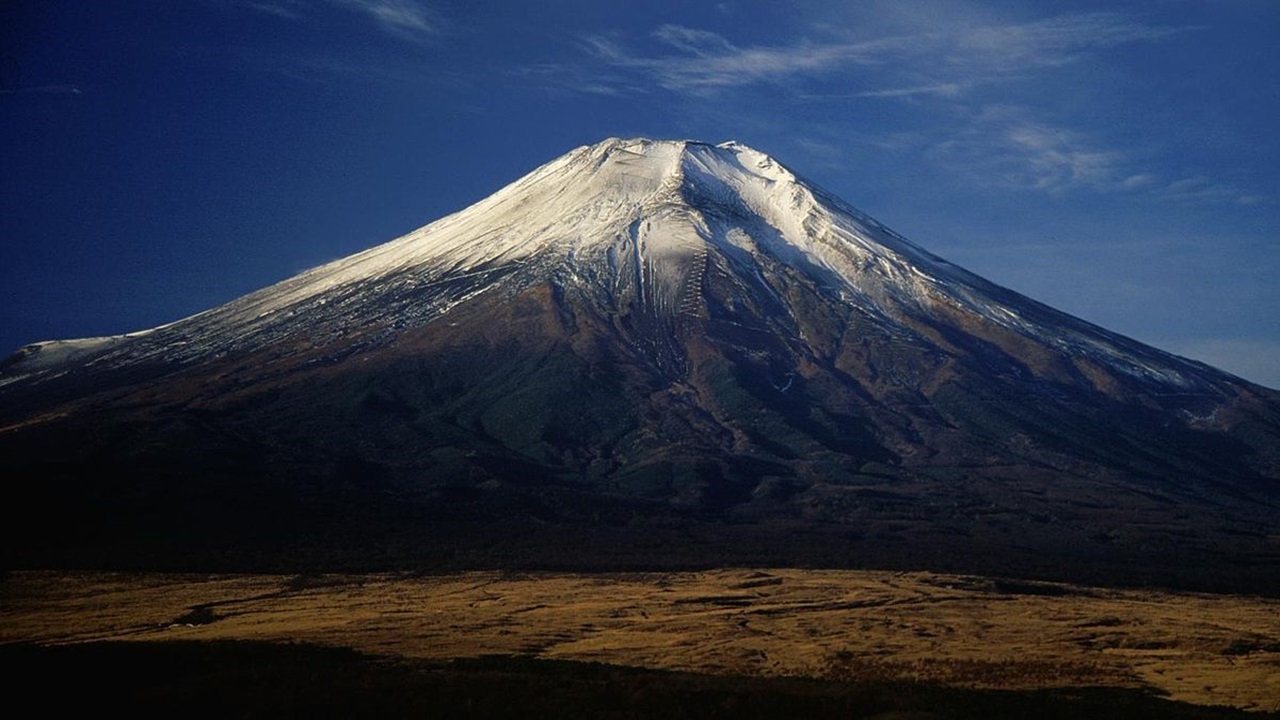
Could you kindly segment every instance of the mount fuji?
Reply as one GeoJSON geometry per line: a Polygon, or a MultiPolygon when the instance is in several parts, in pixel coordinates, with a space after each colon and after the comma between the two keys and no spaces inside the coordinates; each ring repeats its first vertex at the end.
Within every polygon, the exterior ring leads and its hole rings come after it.
{"type": "Polygon", "coordinates": [[[1089,324],[1010,291],[931,254],[760,153],[737,143],[612,139],[571,151],[476,204],[389,242],[171,324],[125,335],[30,344],[0,364],[0,445],[7,566],[290,567],[511,567],[670,568],[733,564],[895,567],[1233,588],[1280,587],[1280,394],[1089,324]]]}

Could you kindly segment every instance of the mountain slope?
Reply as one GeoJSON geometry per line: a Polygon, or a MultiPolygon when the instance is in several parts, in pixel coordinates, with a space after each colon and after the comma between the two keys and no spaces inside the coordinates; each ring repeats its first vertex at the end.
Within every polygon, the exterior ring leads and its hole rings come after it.
{"type": "Polygon", "coordinates": [[[332,557],[371,543],[419,563],[705,564],[722,557],[807,564],[934,564],[966,570],[986,563],[1052,575],[1086,557],[1103,563],[1211,567],[1222,554],[1273,564],[1280,474],[1280,403],[1275,392],[1116,335],[1003,289],[932,255],[801,179],[767,156],[741,145],[613,139],[568,153],[477,204],[408,235],[167,326],[120,337],[35,344],[6,361],[0,375],[0,444],[18,517],[66,527],[63,508],[110,540],[99,551],[74,538],[49,551],[48,562],[95,556],[95,562],[152,561],[164,553],[132,546],[120,523],[167,539],[180,557],[206,560],[222,542],[249,545],[253,557],[332,557]]]}

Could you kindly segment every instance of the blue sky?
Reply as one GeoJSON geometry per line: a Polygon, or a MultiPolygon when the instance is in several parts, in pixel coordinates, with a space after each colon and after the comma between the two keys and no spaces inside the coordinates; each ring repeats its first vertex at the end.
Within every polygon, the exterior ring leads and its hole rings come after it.
{"type": "Polygon", "coordinates": [[[0,13],[0,354],[34,340],[125,332],[165,323],[388,239],[470,204],[571,148],[615,135],[740,141],[764,151],[925,247],[1004,285],[1108,328],[1278,388],[1280,380],[1280,3],[1264,0],[1090,2],[499,2],[495,0],[10,0],[0,13]]]}

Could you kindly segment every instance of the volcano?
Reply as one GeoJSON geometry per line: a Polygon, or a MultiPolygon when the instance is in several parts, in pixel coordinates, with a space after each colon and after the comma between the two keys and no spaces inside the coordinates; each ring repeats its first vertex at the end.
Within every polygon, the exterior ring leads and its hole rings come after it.
{"type": "Polygon", "coordinates": [[[257,569],[281,567],[468,567],[679,568],[734,564],[912,568],[1218,587],[1280,587],[1280,394],[1089,324],[983,279],[918,247],[759,152],[736,143],[612,139],[573,150],[472,206],[401,237],[169,325],[114,337],[44,342],[24,347],[0,366],[0,444],[7,565],[257,569]]]}

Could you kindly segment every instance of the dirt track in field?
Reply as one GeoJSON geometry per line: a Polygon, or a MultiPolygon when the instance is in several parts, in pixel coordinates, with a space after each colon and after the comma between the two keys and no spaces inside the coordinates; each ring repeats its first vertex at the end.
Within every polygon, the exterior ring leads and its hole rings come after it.
{"type": "Polygon", "coordinates": [[[977,688],[1104,686],[1147,688],[1187,702],[1280,712],[1280,599],[1113,589],[923,573],[734,569],[692,573],[582,575],[561,573],[519,574],[481,572],[428,576],[398,574],[297,576],[15,572],[0,580],[0,643],[64,644],[97,640],[145,641],[234,639],[312,643],[353,648],[364,652],[436,659],[508,654],[733,675],[805,676],[862,681],[905,679],[977,688]]]}

